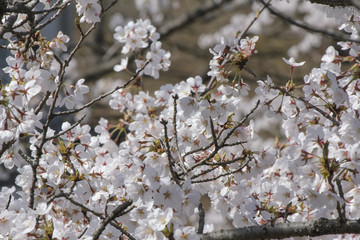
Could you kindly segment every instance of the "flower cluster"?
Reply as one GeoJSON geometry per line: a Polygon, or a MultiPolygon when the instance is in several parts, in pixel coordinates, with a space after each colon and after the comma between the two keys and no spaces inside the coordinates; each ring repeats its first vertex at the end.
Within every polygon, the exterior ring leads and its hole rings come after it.
{"type": "MultiPolygon", "coordinates": [[[[167,71],[170,65],[170,52],[166,51],[161,48],[162,42],[158,41],[160,36],[156,31],[156,28],[151,24],[149,20],[142,20],[140,19],[135,22],[131,21],[127,23],[126,27],[119,26],[115,28],[114,39],[125,45],[122,48],[122,53],[125,54],[149,47],[149,41],[151,41],[150,48],[145,57],[141,57],[135,60],[137,70],[143,69],[140,74],[145,74],[151,76],[156,79],[159,77],[159,70],[167,71]]],[[[127,68],[128,58],[122,60],[120,65],[115,65],[114,68],[115,71],[119,72],[127,68]]]]}
{"type": "MultiPolygon", "coordinates": [[[[201,239],[196,227],[189,223],[199,215],[201,196],[209,196],[211,207],[237,227],[285,222],[302,222],[322,218],[359,219],[360,213],[359,178],[360,164],[360,103],[359,44],[352,42],[339,43],[344,52],[349,51],[349,56],[342,56],[331,46],[326,50],[319,68],[313,68],[300,86],[291,79],[285,86],[276,86],[270,76],[257,82],[253,100],[246,97],[251,89],[241,80],[228,85],[234,68],[235,74],[245,68],[249,57],[256,53],[255,46],[258,37],[242,39],[238,36],[227,43],[223,42],[210,51],[214,56],[210,63],[210,76],[219,83],[216,88],[207,87],[200,76],[191,77],[175,85],[166,84],[152,94],[123,87],[111,91],[110,107],[121,113],[122,139],[117,134],[121,131],[102,118],[94,128],[79,123],[62,122],[58,132],[49,125],[54,118],[75,113],[89,106],[79,107],[89,89],[82,78],[75,83],[68,83],[64,77],[68,61],[63,62],[56,52],[67,51],[68,38],[60,32],[55,39],[48,41],[38,32],[32,36],[32,46],[26,47],[26,40],[10,41],[9,45],[15,49],[6,60],[8,65],[4,70],[11,78],[11,82],[0,87],[0,131],[1,163],[8,168],[17,167],[16,184],[20,190],[3,187],[0,192],[0,238],[5,239],[177,239],[201,239]],[[258,134],[260,128],[274,128],[270,119],[281,125],[283,137],[270,144],[258,134]]],[[[149,20],[138,20],[116,29],[115,39],[124,44],[122,52],[128,54],[150,47],[145,59],[135,59],[139,74],[143,73],[157,78],[159,69],[167,69],[170,54],[162,49],[159,37],[149,20]]],[[[334,14],[340,14],[339,24],[354,36],[358,35],[359,13],[345,8],[339,12],[335,9],[334,14]]],[[[84,21],[95,22],[99,21],[100,6],[97,1],[79,1],[78,12],[84,21]]],[[[213,219],[200,220],[207,232],[213,230],[213,219]]],[[[292,69],[304,65],[291,58],[286,61],[292,69]]],[[[129,60],[125,58],[116,70],[126,69],[129,60]]]]}
{"type": "Polygon", "coordinates": [[[216,45],[213,49],[209,49],[213,56],[214,55],[212,60],[210,62],[210,70],[208,73],[209,76],[215,77],[218,81],[222,82],[227,81],[230,76],[232,68],[235,68],[235,73],[241,71],[245,66],[250,56],[254,55],[256,52],[255,47],[256,43],[259,38],[256,36],[252,38],[246,37],[246,39],[239,39],[240,35],[238,37],[226,43],[223,37],[221,40],[221,43],[216,45]]]}

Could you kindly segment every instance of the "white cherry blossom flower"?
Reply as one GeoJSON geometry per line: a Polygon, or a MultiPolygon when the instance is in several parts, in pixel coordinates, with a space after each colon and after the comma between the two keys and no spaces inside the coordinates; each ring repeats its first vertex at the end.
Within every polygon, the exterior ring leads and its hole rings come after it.
{"type": "Polygon", "coordinates": [[[197,233],[196,235],[195,227],[189,226],[188,226],[181,229],[176,229],[174,235],[174,239],[177,240],[199,240],[200,238],[200,237],[197,233]]]}
{"type": "Polygon", "coordinates": [[[290,57],[289,59],[282,58],[283,61],[292,67],[296,67],[301,66],[305,64],[305,61],[297,63],[296,61],[295,63],[295,59],[294,57],[290,57]]]}
{"type": "Polygon", "coordinates": [[[81,16],[80,21],[82,23],[86,21],[88,23],[90,23],[99,22],[100,20],[101,7],[97,0],[77,0],[76,9],[79,16],[81,16]]]}
{"type": "Polygon", "coordinates": [[[74,94],[75,98],[79,101],[82,101],[84,99],[83,95],[89,92],[89,87],[83,84],[85,81],[85,79],[81,79],[77,81],[75,87],[74,94]]]}
{"type": "Polygon", "coordinates": [[[114,66],[114,71],[119,72],[124,70],[127,69],[128,61],[128,57],[121,59],[121,64],[120,64],[114,66]]]}
{"type": "Polygon", "coordinates": [[[56,38],[50,43],[50,47],[53,48],[58,48],[65,52],[67,51],[67,48],[66,43],[68,43],[70,39],[67,35],[64,35],[60,30],[56,38]]]}

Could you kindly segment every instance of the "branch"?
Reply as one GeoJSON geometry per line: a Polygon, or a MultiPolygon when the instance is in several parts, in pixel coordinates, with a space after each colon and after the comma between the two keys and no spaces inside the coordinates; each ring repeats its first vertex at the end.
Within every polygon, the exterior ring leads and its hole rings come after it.
{"type": "Polygon", "coordinates": [[[86,116],[87,115],[83,115],[79,120],[72,125],[71,124],[70,128],[62,131],[57,134],[54,135],[50,137],[45,138],[45,141],[49,141],[59,137],[64,134],[65,134],[73,129],[80,124],[80,123],[86,116]]]}
{"type": "Polygon", "coordinates": [[[259,10],[253,19],[248,25],[241,33],[240,36],[238,36],[239,39],[243,38],[243,37],[255,22],[256,22],[260,15],[265,9],[265,8],[269,7],[270,3],[273,0],[268,0],[266,4],[265,2],[264,5],[261,9],[262,10],[259,10]]]}
{"type": "Polygon", "coordinates": [[[0,151],[0,159],[4,153],[16,142],[16,139],[15,138],[11,140],[3,143],[0,151]]]}
{"type": "Polygon", "coordinates": [[[274,86],[271,88],[278,90],[284,94],[293,98],[301,101],[307,106],[315,110],[326,118],[330,120],[334,125],[339,126],[340,126],[340,123],[337,121],[327,113],[322,110],[316,106],[311,103],[307,101],[302,97],[296,96],[290,92],[288,91],[284,88],[278,86],[274,86]]]}
{"type": "Polygon", "coordinates": [[[173,124],[174,134],[176,149],[178,156],[181,169],[182,167],[183,172],[186,172],[186,168],[184,164],[184,159],[181,155],[178,142],[177,125],[177,117],[176,119],[177,113],[177,101],[179,98],[179,97],[176,93],[173,97],[173,105],[174,109],[173,120],[173,124]]]}
{"type": "MultiPolygon", "coordinates": [[[[191,183],[198,183],[209,182],[214,181],[222,177],[228,176],[239,172],[243,170],[243,168],[247,166],[249,162],[254,158],[250,157],[249,157],[244,164],[243,164],[238,168],[232,171],[226,172],[222,174],[219,174],[214,177],[205,179],[197,180],[191,180],[191,183]]],[[[210,168],[204,171],[199,174],[192,176],[191,179],[197,178],[204,175],[205,174],[214,170],[221,165],[218,165],[214,168],[210,168]]],[[[238,158],[241,159],[242,159],[242,157],[238,158]]]]}
{"type": "MultiPolygon", "coordinates": [[[[283,14],[280,12],[269,6],[266,6],[270,13],[279,18],[291,24],[310,32],[319,33],[326,36],[330,37],[335,40],[342,41],[346,41],[360,43],[360,40],[355,40],[334,32],[330,32],[323,29],[317,28],[309,25],[303,22],[300,22],[293,19],[293,18],[283,14]]],[[[257,0],[260,2],[264,5],[266,5],[266,3],[262,0],[257,0]]]]}
{"type": "MultiPolygon", "coordinates": [[[[255,111],[258,107],[260,103],[260,100],[258,100],[255,105],[250,111],[236,126],[231,129],[224,138],[222,142],[221,143],[221,147],[223,147],[226,143],[226,142],[237,129],[238,128],[244,124],[248,119],[255,111]]],[[[241,145],[244,142],[240,142],[241,145]]]]}
{"type": "MultiPolygon", "coordinates": [[[[63,197],[70,201],[73,204],[79,207],[84,210],[93,214],[103,220],[107,219],[108,217],[113,215],[113,213],[111,214],[106,218],[101,214],[95,211],[76,201],[70,197],[70,194],[61,192],[61,193],[53,197],[51,201],[57,198],[63,197]]],[[[130,240],[136,240],[135,238],[122,227],[119,224],[112,222],[111,221],[115,219],[110,220],[110,224],[117,229],[122,232],[122,234],[126,235],[130,240]]],[[[129,211],[124,211],[127,207],[131,205],[132,201],[128,201],[123,204],[117,207],[114,211],[117,211],[116,214],[126,213],[129,211]],[[130,203],[130,205],[128,205],[126,204],[130,203]],[[122,208],[125,207],[124,209],[122,208]]],[[[50,202],[47,203],[50,204],[50,202]]]]}
{"type": "Polygon", "coordinates": [[[75,48],[72,51],[67,59],[63,63],[54,53],[55,60],[60,64],[60,69],[58,73],[59,81],[58,85],[55,91],[52,102],[50,105],[46,119],[45,123],[43,125],[43,129],[42,134],[38,148],[37,146],[36,158],[35,156],[32,166],[31,164],[33,174],[32,178],[32,182],[30,190],[29,208],[33,209],[34,205],[34,200],[35,195],[34,195],[37,179],[36,173],[37,174],[36,170],[39,165],[40,159],[43,153],[43,147],[47,141],[51,140],[51,138],[47,138],[46,136],[49,129],[50,123],[55,116],[54,111],[57,99],[59,95],[60,89],[63,83],[66,68],[68,67],[70,62],[75,54],[78,50],[85,39],[95,28],[97,24],[95,21],[85,34],[81,34],[80,38],[77,43],[75,48]]]}
{"type": "MultiPolygon", "coordinates": [[[[213,143],[215,145],[217,144],[217,148],[216,145],[215,148],[207,157],[200,161],[189,167],[186,173],[179,173],[179,175],[182,175],[188,173],[194,169],[205,164],[217,154],[219,150],[227,146],[232,146],[236,144],[231,144],[226,143],[226,142],[236,130],[238,128],[243,125],[245,121],[249,118],[251,114],[253,114],[256,109],[258,108],[260,101],[258,100],[255,106],[240,122],[229,131],[221,142],[222,143],[218,143],[215,141],[219,138],[214,137],[214,131],[212,128],[211,132],[212,130],[213,141],[210,143],[212,147],[213,143]]],[[[244,143],[243,141],[240,141],[235,143],[239,145],[240,145],[244,143]]],[[[202,150],[203,148],[207,149],[208,146],[199,149],[202,150]]],[[[201,174],[199,175],[194,175],[197,177],[203,175],[201,174]]],[[[239,170],[238,168],[235,172],[236,172],[240,171],[239,170]]],[[[192,179],[194,179],[194,176],[192,176],[192,179]]],[[[187,153],[184,157],[188,155],[187,153]]],[[[212,123],[212,121],[209,122],[212,123]]]]}
{"type": "Polygon", "coordinates": [[[215,150],[213,150],[217,152],[219,150],[219,146],[217,140],[218,139],[216,135],[216,133],[214,127],[213,121],[211,117],[211,115],[209,118],[211,133],[215,147],[215,150]]]}
{"type": "Polygon", "coordinates": [[[122,89],[126,87],[137,77],[138,77],[141,72],[149,63],[149,61],[145,63],[143,67],[136,72],[126,83],[121,86],[118,86],[114,89],[106,93],[105,93],[94,99],[89,102],[81,107],[77,109],[74,109],[66,111],[53,113],[53,115],[54,117],[63,115],[67,115],[76,113],[81,111],[95,103],[110,95],[116,91],[120,89],[122,89]]]}
{"type": "MultiPolygon", "coordinates": [[[[272,86],[268,86],[271,88],[279,91],[286,95],[303,102],[306,106],[316,111],[326,118],[330,120],[334,125],[339,126],[340,126],[340,124],[337,120],[332,117],[327,113],[311,103],[304,99],[303,97],[297,96],[287,90],[283,87],[279,87],[279,86],[274,85],[272,86]]],[[[247,67],[245,67],[246,71],[251,74],[254,78],[258,80],[263,81],[262,79],[255,74],[252,70],[247,67]]]]}
{"type": "Polygon", "coordinates": [[[173,163],[174,158],[172,157],[171,152],[168,135],[167,130],[167,124],[168,122],[166,120],[162,119],[160,123],[164,126],[164,135],[166,147],[166,150],[168,158],[170,172],[172,176],[172,177],[176,183],[176,185],[177,183],[180,187],[181,185],[178,179],[178,174],[175,172],[174,167],[174,161],[173,163]]]}
{"type": "Polygon", "coordinates": [[[333,7],[338,6],[342,7],[352,5],[351,0],[310,0],[311,3],[314,3],[326,5],[333,7]]]}
{"type": "Polygon", "coordinates": [[[121,215],[126,208],[128,208],[132,203],[132,201],[128,201],[120,205],[112,211],[112,213],[106,218],[104,220],[101,224],[96,230],[93,234],[92,237],[93,240],[97,240],[105,229],[108,224],[117,217],[121,215]]]}
{"type": "MultiPolygon", "coordinates": [[[[255,22],[256,22],[260,15],[270,3],[273,0],[268,0],[268,2],[266,3],[264,3],[264,5],[257,13],[254,17],[253,19],[240,34],[237,39],[241,39],[248,31],[255,22]]],[[[203,96],[205,95],[217,85],[216,77],[212,76],[206,88],[202,94],[201,92],[201,96],[203,96]]],[[[223,62],[223,64],[228,61],[229,55],[228,53],[223,62]]]]}
{"type": "Polygon", "coordinates": [[[318,219],[320,220],[313,221],[309,221],[301,223],[288,223],[278,224],[274,226],[267,225],[265,226],[256,226],[246,227],[238,229],[228,230],[223,230],[219,232],[210,233],[201,235],[200,238],[202,240],[216,240],[225,239],[230,240],[253,239],[251,240],[260,239],[279,239],[292,237],[311,236],[311,237],[335,234],[360,234],[360,220],[349,220],[343,223],[336,219],[334,220],[330,220],[323,218],[318,219]]]}
{"type": "Polygon", "coordinates": [[[159,31],[161,38],[165,38],[167,37],[175,31],[182,29],[186,27],[192,23],[197,19],[211,12],[216,10],[223,5],[224,5],[233,1],[234,0],[223,0],[221,1],[212,1],[211,3],[205,4],[189,13],[185,15],[179,17],[170,22],[164,26],[160,27],[159,31]]]}
{"type": "Polygon", "coordinates": [[[45,95],[39,103],[34,112],[36,115],[40,112],[42,108],[50,96],[51,94],[48,90],[45,95]]]}
{"type": "Polygon", "coordinates": [[[205,221],[205,211],[201,202],[198,206],[199,214],[199,225],[197,233],[200,234],[202,234],[204,229],[205,221]]]}
{"type": "Polygon", "coordinates": [[[340,221],[345,221],[346,219],[346,200],[344,196],[344,194],[341,183],[339,179],[335,179],[336,185],[338,189],[338,194],[341,198],[343,201],[343,203],[340,203],[340,201],[337,202],[337,205],[338,213],[340,221]]]}

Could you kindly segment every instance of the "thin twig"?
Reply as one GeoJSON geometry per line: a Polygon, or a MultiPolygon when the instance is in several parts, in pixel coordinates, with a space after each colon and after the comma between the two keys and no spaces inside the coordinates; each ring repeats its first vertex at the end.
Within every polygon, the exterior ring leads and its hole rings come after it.
{"type": "Polygon", "coordinates": [[[97,240],[105,229],[108,224],[113,220],[121,215],[125,209],[129,207],[132,203],[132,201],[128,201],[124,203],[115,208],[109,216],[105,218],[98,228],[95,231],[92,236],[92,238],[93,240],[97,240]]]}
{"type": "Polygon", "coordinates": [[[213,1],[209,3],[205,4],[204,4],[187,14],[179,17],[169,22],[165,25],[161,27],[160,26],[159,32],[162,39],[166,38],[174,32],[178,30],[182,29],[186,27],[192,23],[197,19],[209,13],[218,9],[222,6],[228,3],[230,3],[235,0],[224,0],[220,1],[213,1]]]}
{"type": "Polygon", "coordinates": [[[176,93],[173,97],[173,105],[174,109],[173,120],[173,124],[174,134],[176,150],[178,155],[180,166],[182,168],[183,172],[186,172],[186,168],[183,161],[183,157],[181,155],[179,148],[178,140],[177,125],[177,101],[179,98],[179,97],[176,93]]]}
{"type": "Polygon", "coordinates": [[[227,144],[224,144],[224,147],[226,147],[240,145],[247,143],[249,141],[240,141],[236,142],[227,144]]]}
{"type": "Polygon", "coordinates": [[[242,166],[235,170],[230,172],[225,172],[227,173],[220,174],[212,178],[203,179],[199,180],[192,180],[191,183],[198,183],[209,182],[214,181],[222,177],[231,175],[236,173],[242,171],[243,168],[247,166],[251,159],[250,157],[242,166]]]}
{"type": "Polygon", "coordinates": [[[296,96],[284,88],[277,86],[273,85],[272,88],[278,90],[283,93],[293,98],[301,101],[310,108],[315,110],[326,118],[330,120],[334,125],[339,126],[340,126],[340,123],[332,117],[327,113],[311,103],[307,101],[302,97],[298,96],[296,96]]]}
{"type": "Polygon", "coordinates": [[[258,11],[253,19],[247,26],[240,34],[238,37],[240,39],[244,37],[244,36],[255,22],[256,22],[260,15],[270,4],[270,2],[273,0],[268,0],[267,3],[264,3],[264,6],[258,11]]]}
{"type": "Polygon", "coordinates": [[[103,99],[112,94],[120,89],[124,89],[125,88],[135,79],[139,76],[139,75],[149,63],[149,61],[145,63],[143,67],[136,72],[126,83],[121,86],[118,86],[114,89],[108,92],[101,95],[87,103],[81,107],[77,109],[73,109],[71,110],[53,113],[54,118],[55,117],[64,115],[68,115],[76,113],[81,111],[99,101],[103,99]]]}
{"type": "Polygon", "coordinates": [[[44,105],[50,96],[51,93],[48,90],[45,95],[39,103],[35,110],[34,111],[35,115],[37,115],[41,110],[44,105]]]}
{"type": "MultiPolygon", "coordinates": [[[[279,91],[286,95],[298,100],[299,100],[305,104],[308,107],[315,110],[316,111],[326,118],[330,120],[334,125],[339,126],[341,124],[327,113],[311,103],[306,100],[302,97],[298,96],[296,96],[292,93],[285,89],[285,88],[274,85],[271,86],[268,86],[271,88],[279,91]]],[[[245,68],[249,74],[250,73],[255,79],[265,82],[261,79],[263,78],[258,77],[252,70],[247,67],[246,68],[245,68]]]]}
{"type": "Polygon", "coordinates": [[[29,192],[30,190],[29,197],[29,201],[28,206],[30,209],[34,209],[35,193],[35,189],[37,181],[37,169],[38,163],[36,162],[32,164],[31,165],[32,171],[32,175],[31,186],[29,192]]]}
{"type": "Polygon", "coordinates": [[[166,151],[168,156],[168,160],[170,172],[174,181],[180,186],[182,186],[181,185],[178,179],[178,176],[174,169],[174,159],[171,154],[171,152],[168,135],[167,130],[167,123],[169,123],[165,120],[163,118],[160,122],[164,127],[164,135],[166,147],[166,151]]]}
{"type": "Polygon", "coordinates": [[[5,152],[6,151],[16,142],[16,139],[15,138],[13,139],[3,143],[1,149],[0,153],[0,157],[2,157],[2,156],[5,152]]]}
{"type": "Polygon", "coordinates": [[[54,135],[50,137],[45,138],[45,141],[49,141],[59,137],[64,134],[65,134],[73,129],[80,124],[80,123],[86,116],[87,115],[83,115],[77,122],[70,126],[70,128],[62,131],[57,134],[54,135]]]}
{"type": "MultiPolygon", "coordinates": [[[[53,200],[56,198],[63,197],[70,201],[73,204],[88,212],[89,212],[103,220],[107,219],[101,214],[95,211],[76,201],[68,196],[71,194],[66,194],[62,192],[54,197],[53,196],[53,200]]],[[[111,225],[116,228],[120,231],[130,239],[132,240],[136,240],[134,237],[118,224],[113,222],[110,222],[111,225]]],[[[126,213],[129,211],[125,211],[126,207],[121,213],[126,213]]],[[[124,205],[120,205],[118,210],[122,210],[120,208],[124,205]]],[[[132,201],[128,201],[124,203],[127,203],[132,201]]]]}
{"type": "MultiPolygon", "coordinates": [[[[268,1],[257,13],[254,17],[253,19],[240,34],[241,35],[237,36],[240,40],[245,35],[254,23],[256,22],[260,15],[264,10],[270,3],[273,0],[268,0],[268,1]]],[[[201,96],[204,96],[216,86],[216,77],[214,76],[212,76],[209,82],[204,91],[204,92],[201,93],[201,96]]],[[[225,64],[229,59],[229,54],[227,54],[222,62],[222,64],[225,64]]]]}
{"type": "Polygon", "coordinates": [[[136,238],[134,238],[131,234],[118,224],[113,222],[110,223],[110,224],[117,229],[124,235],[128,237],[128,239],[132,240],[136,240],[136,238]]]}
{"type": "Polygon", "coordinates": [[[226,143],[226,142],[239,127],[242,126],[255,111],[258,107],[260,103],[260,100],[258,100],[255,105],[250,111],[237,125],[230,130],[224,138],[222,142],[221,143],[222,148],[226,143]]]}
{"type": "Polygon", "coordinates": [[[95,211],[76,201],[72,198],[69,195],[71,194],[67,194],[62,192],[56,196],[56,198],[63,197],[67,199],[69,201],[76,206],[80,207],[80,208],[85,210],[85,211],[89,212],[98,217],[102,219],[104,219],[104,216],[102,214],[95,211]]]}
{"type": "MultiPolygon", "coordinates": [[[[220,143],[218,143],[218,149],[215,148],[207,157],[196,163],[190,167],[189,167],[187,171],[189,172],[200,166],[205,165],[203,164],[210,160],[217,154],[219,150],[230,144],[226,143],[227,141],[232,135],[236,130],[238,128],[244,124],[250,116],[250,115],[254,113],[257,108],[258,108],[260,101],[258,100],[255,106],[251,110],[235,127],[231,129],[220,143]]],[[[239,145],[243,144],[242,140],[241,142],[238,142],[239,145]]],[[[183,175],[185,173],[179,173],[179,175],[183,175]]],[[[214,137],[212,143],[214,144],[214,137]]]]}
{"type": "Polygon", "coordinates": [[[215,131],[214,124],[212,119],[210,115],[209,119],[210,125],[211,134],[213,139],[214,146],[215,144],[215,150],[213,151],[218,151],[219,149],[219,145],[217,141],[217,137],[215,131]]]}
{"type": "Polygon", "coordinates": [[[230,165],[228,164],[234,163],[240,160],[244,160],[247,159],[243,156],[236,158],[226,162],[216,162],[208,163],[206,162],[202,165],[208,165],[213,167],[205,170],[201,171],[201,173],[197,174],[192,176],[191,179],[195,179],[199,177],[207,174],[217,169],[218,167],[223,166],[230,165]]]}
{"type": "Polygon", "coordinates": [[[245,160],[246,158],[246,156],[239,156],[241,157],[237,157],[233,159],[226,161],[212,162],[208,162],[204,164],[206,165],[213,166],[217,166],[217,165],[221,166],[225,166],[239,161],[240,160],[245,160]]]}
{"type": "MultiPolygon", "coordinates": [[[[310,32],[319,33],[325,36],[331,37],[331,38],[336,40],[353,42],[360,43],[360,40],[352,39],[336,33],[334,32],[330,32],[326,30],[319,28],[314,27],[307,24],[303,22],[300,22],[295,20],[291,17],[285,15],[280,12],[269,6],[266,6],[270,13],[291,24],[292,25],[296,26],[310,32]]],[[[266,4],[264,0],[257,0],[260,2],[265,5],[266,4]]]]}

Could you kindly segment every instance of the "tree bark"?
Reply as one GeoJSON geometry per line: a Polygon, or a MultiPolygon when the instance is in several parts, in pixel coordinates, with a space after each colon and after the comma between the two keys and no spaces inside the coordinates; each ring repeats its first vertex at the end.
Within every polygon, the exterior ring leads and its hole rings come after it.
{"type": "Polygon", "coordinates": [[[351,5],[351,0],[310,0],[311,3],[315,3],[319,4],[328,5],[333,7],[338,6],[346,6],[351,5]]]}
{"type": "Polygon", "coordinates": [[[269,225],[255,226],[246,227],[237,229],[227,230],[222,230],[218,232],[215,232],[201,235],[201,240],[239,240],[243,239],[246,240],[253,239],[251,240],[260,239],[279,239],[292,237],[311,236],[311,237],[327,235],[338,234],[360,234],[360,220],[351,220],[343,222],[343,223],[337,219],[333,220],[330,220],[323,218],[315,221],[311,221],[300,223],[289,223],[277,224],[273,226],[269,225]]]}

